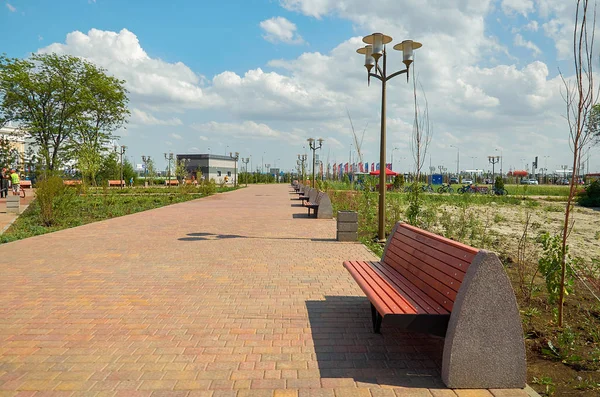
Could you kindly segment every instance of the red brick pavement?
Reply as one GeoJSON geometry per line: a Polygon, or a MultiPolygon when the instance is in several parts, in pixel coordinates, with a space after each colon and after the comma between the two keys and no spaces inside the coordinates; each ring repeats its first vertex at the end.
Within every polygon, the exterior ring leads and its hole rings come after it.
{"type": "Polygon", "coordinates": [[[307,219],[286,185],[258,186],[2,245],[0,289],[0,396],[259,396],[457,396],[524,395],[522,391],[446,391],[438,375],[442,342],[432,337],[402,333],[387,329],[381,336],[371,333],[369,303],[342,266],[343,259],[372,259],[376,258],[361,244],[335,242],[335,220],[307,219]]]}

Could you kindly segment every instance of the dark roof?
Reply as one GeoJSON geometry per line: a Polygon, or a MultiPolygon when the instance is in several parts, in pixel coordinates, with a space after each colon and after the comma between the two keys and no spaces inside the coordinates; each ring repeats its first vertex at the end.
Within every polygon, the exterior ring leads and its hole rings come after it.
{"type": "Polygon", "coordinates": [[[178,154],[176,155],[177,159],[184,159],[197,160],[204,159],[223,160],[227,160],[232,161],[235,159],[232,157],[223,155],[209,154],[178,154]]]}

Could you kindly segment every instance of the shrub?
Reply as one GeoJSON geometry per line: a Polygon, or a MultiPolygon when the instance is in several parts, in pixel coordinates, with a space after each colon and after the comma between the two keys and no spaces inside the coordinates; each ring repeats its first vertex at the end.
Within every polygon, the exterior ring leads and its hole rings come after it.
{"type": "Polygon", "coordinates": [[[501,176],[497,176],[495,180],[495,189],[497,190],[504,189],[504,182],[502,177],[501,176]]]}
{"type": "Polygon", "coordinates": [[[64,185],[63,181],[60,177],[52,176],[37,183],[36,200],[40,209],[40,220],[43,225],[50,226],[56,223],[63,216],[67,215],[69,209],[76,195],[76,189],[70,189],[64,185]]]}
{"type": "Polygon", "coordinates": [[[588,207],[600,207],[600,181],[593,181],[590,185],[586,187],[585,191],[580,194],[578,198],[578,202],[581,206],[588,207]]]}

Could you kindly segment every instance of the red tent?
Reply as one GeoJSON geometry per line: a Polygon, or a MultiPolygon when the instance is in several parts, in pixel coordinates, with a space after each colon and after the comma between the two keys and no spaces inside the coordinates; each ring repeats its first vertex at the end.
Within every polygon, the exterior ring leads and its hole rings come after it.
{"type": "MultiPolygon", "coordinates": [[[[387,168],[386,169],[386,176],[395,176],[399,174],[387,168]]],[[[379,175],[381,171],[377,170],[375,171],[370,172],[370,175],[379,175]]]]}

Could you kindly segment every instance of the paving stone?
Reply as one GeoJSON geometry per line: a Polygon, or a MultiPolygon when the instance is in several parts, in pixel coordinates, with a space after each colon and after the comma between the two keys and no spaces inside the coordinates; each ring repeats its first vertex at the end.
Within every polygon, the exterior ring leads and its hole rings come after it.
{"type": "MultiPolygon", "coordinates": [[[[305,218],[305,210],[296,206],[286,185],[260,185],[11,243],[11,248],[0,257],[0,293],[5,304],[0,313],[0,396],[22,393],[22,397],[47,393],[123,396],[180,395],[209,397],[253,395],[294,396],[378,396],[408,395],[444,397],[458,394],[440,387],[439,366],[443,344],[436,338],[388,329],[381,335],[372,334],[369,302],[341,263],[346,259],[369,260],[379,259],[361,244],[336,242],[336,220],[305,218]]],[[[512,391],[493,391],[495,397],[513,396],[512,391]]]]}

